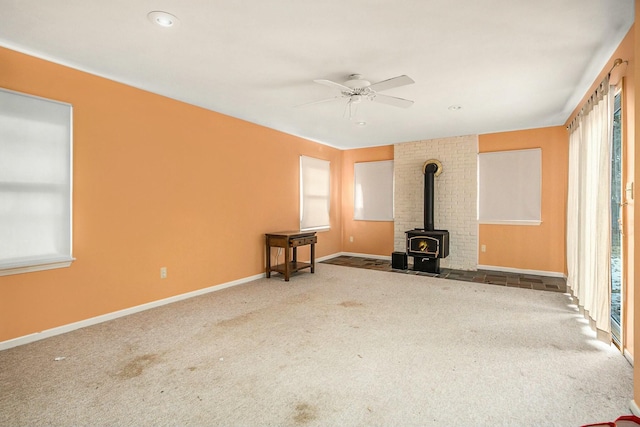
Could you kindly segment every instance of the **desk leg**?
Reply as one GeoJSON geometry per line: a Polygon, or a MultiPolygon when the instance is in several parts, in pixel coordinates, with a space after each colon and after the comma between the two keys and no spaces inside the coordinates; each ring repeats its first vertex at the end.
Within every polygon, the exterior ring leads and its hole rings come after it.
{"type": "Polygon", "coordinates": [[[284,261],[284,269],[285,281],[289,281],[290,273],[290,249],[291,248],[287,247],[283,249],[285,254],[284,261]]]}
{"type": "Polygon", "coordinates": [[[270,278],[271,274],[271,260],[270,256],[271,252],[271,248],[268,242],[266,245],[266,278],[270,278]]]}
{"type": "Polygon", "coordinates": [[[311,273],[314,273],[315,267],[315,243],[311,243],[310,256],[310,261],[311,265],[310,269],[311,273]]]}

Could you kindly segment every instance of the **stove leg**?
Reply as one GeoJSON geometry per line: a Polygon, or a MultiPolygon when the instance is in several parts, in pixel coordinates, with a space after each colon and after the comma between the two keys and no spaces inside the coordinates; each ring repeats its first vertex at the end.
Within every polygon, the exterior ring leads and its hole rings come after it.
{"type": "Polygon", "coordinates": [[[413,270],[416,271],[429,272],[427,273],[440,274],[440,258],[413,257],[414,260],[413,265],[413,270]]]}

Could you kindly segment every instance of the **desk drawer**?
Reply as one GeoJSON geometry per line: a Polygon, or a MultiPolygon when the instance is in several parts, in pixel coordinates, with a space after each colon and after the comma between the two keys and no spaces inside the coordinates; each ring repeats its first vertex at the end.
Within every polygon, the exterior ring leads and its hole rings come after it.
{"type": "Polygon", "coordinates": [[[267,244],[270,246],[277,247],[286,248],[288,244],[288,240],[286,236],[268,236],[267,239],[267,244]]]}
{"type": "Polygon", "coordinates": [[[308,237],[304,237],[292,239],[291,240],[290,246],[293,247],[306,245],[313,244],[317,243],[317,237],[315,236],[310,236],[308,237]]]}

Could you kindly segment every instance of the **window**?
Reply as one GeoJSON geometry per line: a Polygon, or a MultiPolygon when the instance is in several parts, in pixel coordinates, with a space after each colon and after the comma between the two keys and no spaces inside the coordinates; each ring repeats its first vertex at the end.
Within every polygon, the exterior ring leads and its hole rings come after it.
{"type": "Polygon", "coordinates": [[[531,149],[481,153],[478,156],[478,190],[479,201],[478,218],[481,223],[492,223],[522,225],[539,225],[541,221],[541,171],[542,165],[540,148],[531,149]]]}
{"type": "Polygon", "coordinates": [[[71,251],[71,225],[72,109],[71,105],[0,89],[0,243],[0,275],[13,274],[68,266],[72,260],[71,251]]]}
{"type": "Polygon", "coordinates": [[[307,230],[328,229],[330,226],[330,162],[305,156],[300,156],[300,230],[307,230]]]}
{"type": "Polygon", "coordinates": [[[354,168],[354,220],[381,221],[393,221],[393,191],[394,181],[393,160],[387,161],[379,161],[355,163],[354,168]]]}
{"type": "Polygon", "coordinates": [[[612,337],[619,347],[621,340],[621,332],[622,318],[621,314],[622,296],[623,244],[622,240],[623,226],[622,210],[631,194],[624,192],[622,180],[623,174],[622,167],[623,163],[622,116],[621,87],[615,90],[613,102],[613,112],[611,158],[611,188],[610,207],[611,215],[610,219],[611,231],[610,271],[611,291],[611,327],[612,337]]]}

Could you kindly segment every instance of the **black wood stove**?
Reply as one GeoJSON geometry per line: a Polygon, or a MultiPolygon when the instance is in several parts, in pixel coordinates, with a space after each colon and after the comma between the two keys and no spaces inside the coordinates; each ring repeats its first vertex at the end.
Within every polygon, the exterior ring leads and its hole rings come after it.
{"type": "Polygon", "coordinates": [[[427,272],[436,274],[440,272],[440,259],[449,256],[449,234],[448,230],[434,230],[434,177],[439,175],[442,171],[442,164],[437,160],[434,159],[426,161],[423,167],[424,179],[424,228],[406,231],[406,249],[407,255],[413,257],[413,270],[427,272]]]}

